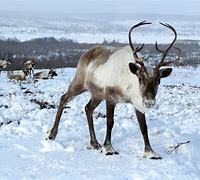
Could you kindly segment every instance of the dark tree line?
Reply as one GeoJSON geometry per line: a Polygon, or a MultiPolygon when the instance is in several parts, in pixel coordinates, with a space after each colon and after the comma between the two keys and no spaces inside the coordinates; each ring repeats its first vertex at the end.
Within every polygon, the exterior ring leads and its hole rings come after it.
{"type": "MultiPolygon", "coordinates": [[[[27,41],[21,42],[15,39],[0,40],[0,58],[2,59],[6,57],[10,52],[12,55],[12,65],[8,66],[7,70],[11,70],[22,69],[24,62],[31,58],[35,58],[37,62],[36,68],[52,68],[71,67],[75,67],[81,55],[88,49],[94,46],[100,45],[109,46],[122,47],[128,44],[120,43],[114,40],[114,41],[109,42],[105,40],[101,44],[87,43],[79,43],[75,41],[68,39],[56,39],[52,37],[46,38],[40,38],[34,39],[27,41]]],[[[183,41],[177,41],[176,46],[180,48],[182,52],[181,61],[177,65],[186,65],[197,66],[200,62],[200,41],[188,40],[183,41]]],[[[152,64],[159,60],[159,55],[155,48],[155,44],[145,44],[144,51],[143,49],[144,54],[149,54],[149,60],[152,64]]],[[[163,49],[167,46],[164,44],[160,44],[159,48],[163,49]]],[[[172,57],[170,58],[174,58],[174,55],[172,51],[172,57]]],[[[138,44],[133,46],[139,46],[138,44]]]]}

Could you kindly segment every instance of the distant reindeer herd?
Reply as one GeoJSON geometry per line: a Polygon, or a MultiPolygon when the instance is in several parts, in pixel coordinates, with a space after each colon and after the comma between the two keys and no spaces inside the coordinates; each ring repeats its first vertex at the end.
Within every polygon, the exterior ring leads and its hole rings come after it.
{"type": "MultiPolygon", "coordinates": [[[[119,154],[112,146],[111,139],[112,130],[114,123],[114,111],[117,103],[129,103],[133,105],[143,138],[144,144],[144,157],[150,159],[161,159],[161,157],[154,151],[149,142],[148,131],[145,117],[145,113],[147,112],[156,105],[156,95],[161,79],[169,76],[173,69],[169,67],[163,67],[179,60],[181,53],[180,48],[174,47],[177,37],[177,32],[172,26],[166,23],[160,23],[160,24],[173,32],[174,37],[172,42],[164,49],[160,49],[156,40],[155,46],[156,50],[161,54],[159,63],[153,67],[145,64],[145,58],[140,53],[144,46],[144,44],[140,47],[134,47],[131,36],[133,30],[138,27],[153,24],[149,22],[143,21],[136,24],[131,27],[128,34],[129,45],[121,48],[109,47],[94,47],[85,52],[80,58],[76,70],[75,76],[70,84],[67,92],[61,96],[60,101],[53,125],[49,132],[48,139],[53,140],[55,139],[58,132],[58,128],[62,113],[64,108],[67,103],[77,96],[86,91],[90,92],[91,98],[85,107],[85,111],[89,129],[90,141],[90,149],[100,149],[107,155],[119,154]],[[99,143],[96,137],[93,120],[93,113],[95,109],[104,99],[106,102],[106,107],[107,127],[105,139],[103,145],[99,143]],[[166,58],[172,48],[177,52],[177,57],[174,58],[174,61],[166,61],[166,58]]],[[[34,74],[34,68],[37,63],[33,60],[29,60],[24,64],[24,68],[22,71],[22,79],[29,75],[33,74],[33,79],[45,79],[50,77],[57,76],[56,72],[51,70],[34,74]]],[[[0,60],[0,69],[5,68],[10,63],[8,59],[0,60]]],[[[12,80],[14,76],[19,78],[19,75],[15,75],[10,72],[9,76],[12,80]]]]}
{"type": "MultiPolygon", "coordinates": [[[[35,80],[42,79],[49,79],[55,77],[53,76],[57,76],[57,74],[55,70],[51,69],[44,71],[38,72],[34,74],[34,69],[36,64],[36,60],[34,59],[29,59],[31,60],[27,60],[23,65],[22,70],[16,71],[8,71],[7,73],[7,77],[11,80],[21,81],[25,81],[27,80],[27,76],[31,77],[35,80]]],[[[11,56],[9,56],[2,60],[0,60],[0,72],[4,69],[9,65],[11,64],[11,56]]]]}

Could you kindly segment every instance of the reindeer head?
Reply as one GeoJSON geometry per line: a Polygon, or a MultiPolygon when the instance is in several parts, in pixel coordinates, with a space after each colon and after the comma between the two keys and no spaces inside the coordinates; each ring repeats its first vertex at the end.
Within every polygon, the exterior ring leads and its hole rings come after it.
{"type": "Polygon", "coordinates": [[[57,74],[55,70],[51,69],[50,68],[48,75],[51,79],[52,78],[55,76],[57,76],[57,74]]]}
{"type": "MultiPolygon", "coordinates": [[[[177,34],[174,28],[168,24],[159,23],[162,25],[172,30],[175,36],[171,44],[164,50],[159,49],[158,46],[157,41],[155,44],[156,50],[160,52],[162,54],[160,62],[154,67],[145,67],[144,62],[143,64],[144,58],[145,57],[138,57],[137,53],[141,51],[144,45],[143,43],[140,48],[138,47],[134,48],[131,39],[131,31],[135,28],[142,25],[151,24],[151,23],[143,21],[133,26],[132,27],[129,32],[129,44],[133,52],[134,60],[135,58],[135,63],[129,63],[129,67],[130,71],[138,77],[139,89],[142,99],[143,106],[146,108],[150,108],[155,105],[156,101],[156,96],[158,88],[161,78],[163,78],[167,77],[171,74],[172,70],[172,68],[162,68],[160,67],[165,66],[173,62],[174,61],[164,62],[164,61],[166,57],[168,52],[169,52],[176,40],[177,36],[177,34]]],[[[176,60],[180,59],[180,49],[176,47],[174,47],[178,52],[178,56],[176,60]]]]}
{"type": "Polygon", "coordinates": [[[28,76],[29,72],[26,70],[22,70],[25,76],[28,76]]]}
{"type": "Polygon", "coordinates": [[[33,60],[30,60],[32,67],[35,67],[36,63],[35,59],[31,59],[33,60]]]}

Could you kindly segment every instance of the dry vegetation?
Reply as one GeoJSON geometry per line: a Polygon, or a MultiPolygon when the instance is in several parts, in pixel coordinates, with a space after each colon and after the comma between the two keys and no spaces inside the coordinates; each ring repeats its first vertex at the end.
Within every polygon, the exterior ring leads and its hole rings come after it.
{"type": "MultiPolygon", "coordinates": [[[[36,67],[37,69],[44,68],[48,68],[71,67],[75,67],[77,63],[79,58],[83,52],[93,46],[98,45],[115,46],[119,47],[127,45],[126,44],[118,42],[114,40],[110,42],[106,41],[106,40],[100,44],[79,43],[69,39],[60,39],[58,40],[52,37],[47,38],[41,38],[35,39],[28,41],[21,42],[18,40],[14,39],[0,40],[0,58],[5,58],[8,53],[13,55],[11,60],[12,64],[4,70],[11,70],[22,69],[24,62],[31,58],[35,58],[37,62],[36,67]]],[[[187,66],[188,65],[193,66],[197,66],[200,62],[200,51],[199,53],[200,45],[200,41],[188,40],[180,40],[182,41],[177,41],[176,46],[182,50],[182,54],[181,61],[177,65],[187,66]]],[[[154,44],[145,44],[144,50],[144,54],[150,54],[149,59],[150,63],[154,63],[158,58],[159,54],[156,52],[154,44]]],[[[164,43],[161,47],[165,47],[164,43]]]]}

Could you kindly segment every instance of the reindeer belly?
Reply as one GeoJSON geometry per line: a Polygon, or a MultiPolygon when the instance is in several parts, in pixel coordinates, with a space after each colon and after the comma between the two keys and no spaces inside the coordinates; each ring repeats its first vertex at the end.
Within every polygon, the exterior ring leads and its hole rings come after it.
{"type": "Polygon", "coordinates": [[[116,104],[117,103],[125,103],[130,102],[130,99],[126,96],[123,93],[121,89],[115,86],[110,86],[102,87],[91,81],[86,81],[85,83],[85,87],[92,95],[93,96],[98,99],[103,99],[107,100],[116,104]]]}

